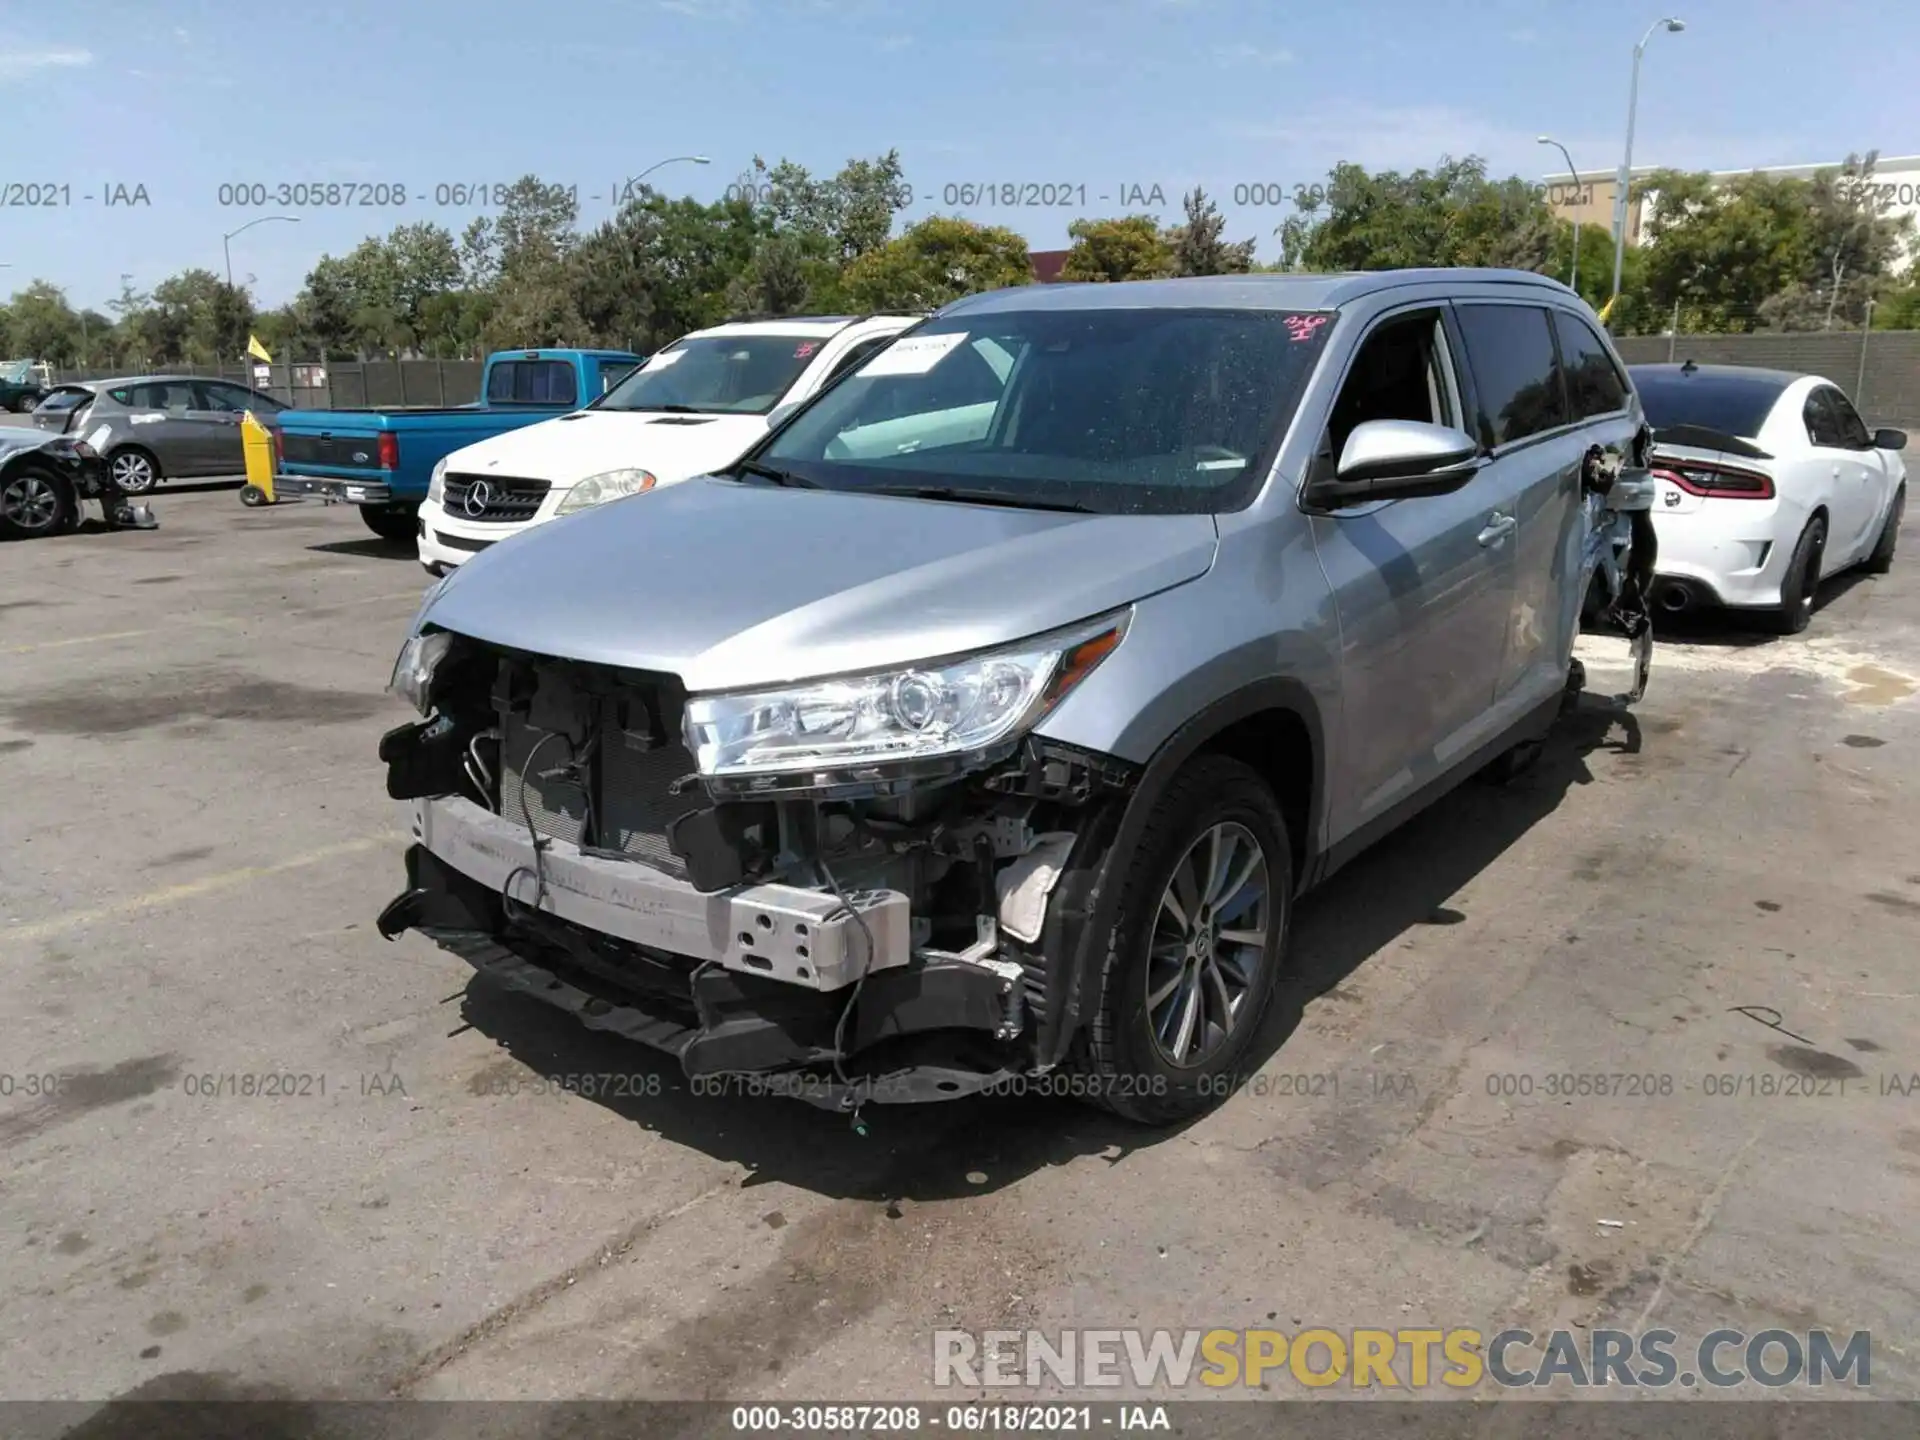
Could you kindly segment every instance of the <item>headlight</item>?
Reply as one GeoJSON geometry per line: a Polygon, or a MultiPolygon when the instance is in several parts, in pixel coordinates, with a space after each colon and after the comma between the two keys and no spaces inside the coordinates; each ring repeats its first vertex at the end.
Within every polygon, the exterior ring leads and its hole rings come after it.
{"type": "Polygon", "coordinates": [[[761,792],[817,789],[868,783],[923,770],[957,770],[1016,740],[1084,679],[1124,638],[1130,611],[1006,647],[947,662],[745,693],[692,696],[685,707],[684,736],[703,777],[725,789],[761,792]]]}
{"type": "Polygon", "coordinates": [[[428,502],[438,506],[444,506],[444,481],[447,465],[446,459],[442,458],[433,466],[427,496],[428,502]]]}
{"type": "Polygon", "coordinates": [[[403,644],[394,666],[387,689],[391,693],[406,699],[424,716],[431,714],[430,692],[434,671],[451,647],[453,637],[450,632],[439,631],[426,635],[411,635],[403,644]]]}
{"type": "Polygon", "coordinates": [[[648,471],[628,468],[605,472],[585,478],[572,486],[555,511],[556,517],[652,489],[656,483],[656,477],[648,471]]]}

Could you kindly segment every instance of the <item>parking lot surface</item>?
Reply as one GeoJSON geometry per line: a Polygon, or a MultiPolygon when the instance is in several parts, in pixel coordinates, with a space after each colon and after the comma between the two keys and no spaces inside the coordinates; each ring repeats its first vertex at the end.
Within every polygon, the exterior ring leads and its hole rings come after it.
{"type": "Polygon", "coordinates": [[[403,814],[384,794],[377,736],[411,714],[381,689],[425,577],[342,508],[242,509],[231,486],[164,487],[152,498],[162,529],[0,546],[0,1071],[0,1396],[959,1398],[932,1388],[935,1328],[1556,1326],[1872,1330],[1875,1394],[1916,1399],[1920,1188],[1920,937],[1920,536],[1888,578],[1832,584],[1806,636],[1768,642],[1704,620],[1659,641],[1650,693],[1630,716],[1590,697],[1511,786],[1469,785],[1345,871],[1303,906],[1264,1071],[1219,1111],[1181,1131],[1146,1133],[1064,1098],[1009,1097],[866,1113],[868,1128],[787,1100],[694,1097],[670,1064],[519,998],[471,986],[468,967],[415,934],[383,943],[373,917],[402,886],[403,814]],[[1565,1092],[1566,1075],[1609,1077],[1598,1093],[1565,1092]]]}

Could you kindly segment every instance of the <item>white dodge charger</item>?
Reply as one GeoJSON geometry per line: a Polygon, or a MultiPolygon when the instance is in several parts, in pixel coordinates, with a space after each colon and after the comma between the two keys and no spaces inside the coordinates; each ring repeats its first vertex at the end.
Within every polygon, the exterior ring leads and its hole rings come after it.
{"type": "Polygon", "coordinates": [[[1757,368],[1686,363],[1630,367],[1654,436],[1651,468],[1660,490],[1652,513],[1658,540],[1655,598],[1668,613],[1706,604],[1748,612],[1767,629],[1788,635],[1807,628],[1820,581],[1858,565],[1883,574],[1891,565],[1905,502],[1904,432],[1888,428],[1870,432],[1840,388],[1822,377],[1757,368]]]}

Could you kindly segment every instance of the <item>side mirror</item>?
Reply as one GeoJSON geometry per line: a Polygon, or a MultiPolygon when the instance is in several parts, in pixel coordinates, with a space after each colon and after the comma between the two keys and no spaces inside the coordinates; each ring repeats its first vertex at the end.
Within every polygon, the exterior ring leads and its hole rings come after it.
{"type": "Polygon", "coordinates": [[[1906,448],[1908,438],[1905,431],[1891,428],[1883,428],[1875,431],[1872,436],[1872,443],[1875,449],[1900,451],[1906,448]]]}
{"type": "Polygon", "coordinates": [[[1452,493],[1467,484],[1481,467],[1478,442],[1464,432],[1451,427],[1406,420],[1380,420],[1361,423],[1350,433],[1332,476],[1310,480],[1302,494],[1305,501],[1316,508],[1333,510],[1377,501],[1452,493]]]}

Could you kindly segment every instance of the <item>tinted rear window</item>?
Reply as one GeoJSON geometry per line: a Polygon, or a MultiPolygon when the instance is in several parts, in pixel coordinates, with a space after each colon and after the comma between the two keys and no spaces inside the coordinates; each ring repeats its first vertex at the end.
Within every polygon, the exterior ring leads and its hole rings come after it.
{"type": "Polygon", "coordinates": [[[1781,382],[1770,377],[1703,371],[1688,375],[1676,370],[1633,368],[1630,372],[1648,421],[1656,431],[1682,425],[1698,426],[1744,439],[1755,439],[1785,387],[1781,382]]]}
{"type": "Polygon", "coordinates": [[[1566,402],[1547,310],[1536,306],[1471,303],[1459,306],[1457,311],[1477,392],[1479,438],[1489,447],[1516,441],[1567,423],[1566,402]]]}
{"type": "Polygon", "coordinates": [[[496,363],[488,373],[487,398],[488,403],[520,403],[558,405],[577,404],[577,388],[574,367],[569,361],[549,359],[503,361],[496,363]]]}

